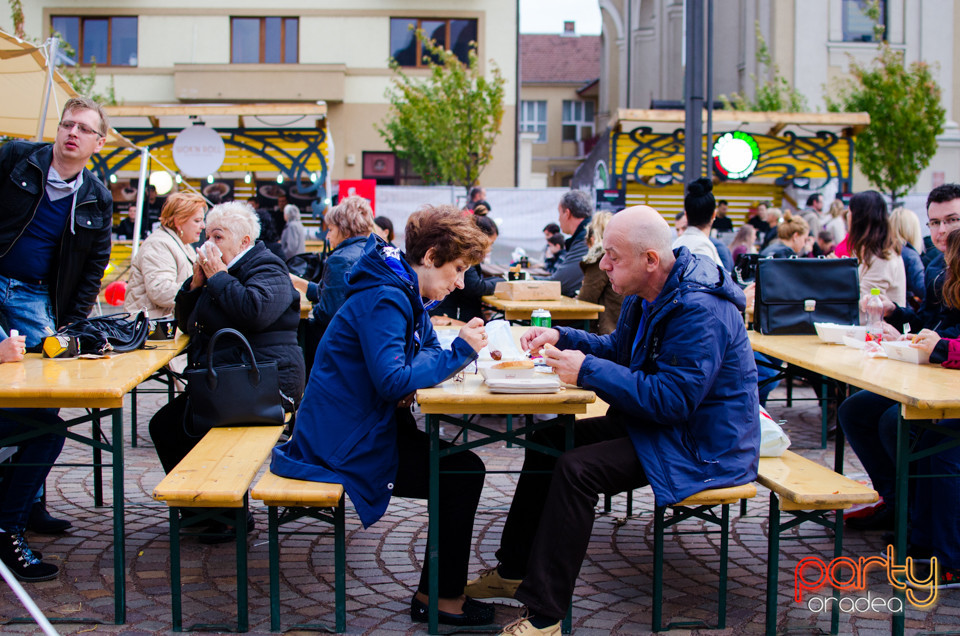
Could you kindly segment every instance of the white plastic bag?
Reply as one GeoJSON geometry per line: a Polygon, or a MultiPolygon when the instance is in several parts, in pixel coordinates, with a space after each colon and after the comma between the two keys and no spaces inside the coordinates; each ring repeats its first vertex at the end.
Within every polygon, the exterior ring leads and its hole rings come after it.
{"type": "Polygon", "coordinates": [[[758,406],[760,415],[761,433],[760,457],[779,457],[789,448],[790,444],[789,438],[780,426],[762,406],[758,406]]]}

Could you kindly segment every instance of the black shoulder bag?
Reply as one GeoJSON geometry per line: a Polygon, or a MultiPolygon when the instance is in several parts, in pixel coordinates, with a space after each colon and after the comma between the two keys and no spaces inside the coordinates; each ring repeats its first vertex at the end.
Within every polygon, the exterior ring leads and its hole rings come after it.
{"type": "Polygon", "coordinates": [[[756,330],[763,334],[790,335],[815,334],[814,322],[826,322],[847,325],[859,325],[859,285],[858,262],[856,258],[762,258],[757,260],[754,320],[756,330]]]}
{"type": "Polygon", "coordinates": [[[144,312],[139,312],[133,319],[131,313],[120,313],[102,316],[89,317],[61,327],[57,333],[77,338],[79,353],[101,355],[107,353],[123,353],[143,348],[149,333],[149,322],[144,312]]]}
{"type": "Polygon", "coordinates": [[[185,372],[190,407],[184,425],[187,433],[199,437],[214,427],[283,425],[284,419],[279,382],[279,370],[276,362],[257,362],[249,342],[238,330],[225,328],[216,332],[209,342],[206,368],[190,369],[185,372]],[[225,336],[240,339],[250,362],[213,366],[213,353],[219,340],[225,336]]]}

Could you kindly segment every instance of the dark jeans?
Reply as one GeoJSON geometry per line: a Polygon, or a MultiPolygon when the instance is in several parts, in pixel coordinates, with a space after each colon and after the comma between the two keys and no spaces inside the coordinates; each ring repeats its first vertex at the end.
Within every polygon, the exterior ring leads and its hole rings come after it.
{"type": "MultiPolygon", "coordinates": [[[[471,474],[441,474],[439,484],[439,598],[456,598],[462,595],[467,578],[472,542],[473,525],[485,478],[485,468],[482,460],[473,451],[464,452],[440,458],[440,471],[472,471],[471,474]]],[[[392,496],[428,500],[429,492],[429,436],[417,428],[415,421],[408,409],[397,409],[397,447],[399,455],[399,465],[392,496]]],[[[428,595],[428,562],[425,554],[418,591],[428,595]]],[[[441,448],[449,448],[451,444],[441,440],[441,448]]]]}
{"type": "MultiPolygon", "coordinates": [[[[625,428],[618,422],[601,417],[577,421],[575,429],[575,447],[558,458],[528,449],[525,456],[523,471],[549,471],[545,473],[525,473],[521,475],[502,535],[501,546],[497,553],[502,577],[524,579],[515,596],[535,615],[558,620],[566,615],[589,542],[595,517],[595,510],[600,494],[614,494],[646,485],[648,481],[625,428]]],[[[558,425],[532,434],[532,440],[549,447],[563,449],[565,431],[558,425]]]]}
{"type": "Polygon", "coordinates": [[[187,393],[182,393],[159,409],[152,418],[149,425],[149,432],[164,471],[169,474],[176,466],[202,438],[202,436],[193,436],[187,433],[184,426],[184,418],[187,405],[187,393]]]}
{"type": "MultiPolygon", "coordinates": [[[[20,450],[5,467],[0,488],[0,529],[7,532],[23,530],[38,490],[42,487],[51,467],[56,461],[63,447],[65,440],[64,436],[54,433],[46,434],[16,443],[20,450]],[[26,464],[49,464],[35,466],[26,464]]],[[[31,426],[1,415],[7,412],[19,413],[46,424],[63,423],[56,409],[13,409],[0,411],[0,439],[31,430],[31,426]]]]}
{"type": "MultiPolygon", "coordinates": [[[[911,490],[910,531],[910,543],[931,549],[940,562],[941,568],[960,569],[960,447],[955,447],[916,461],[916,473],[920,475],[947,475],[916,479],[917,485],[911,490]]],[[[916,447],[917,451],[932,447],[951,438],[939,433],[925,430],[920,436],[916,447]]],[[[942,420],[939,425],[960,430],[960,420],[942,420]]]]}
{"type": "Polygon", "coordinates": [[[895,471],[897,432],[897,420],[899,403],[888,398],[866,391],[860,391],[843,401],[838,410],[838,419],[847,440],[870,477],[874,488],[889,506],[895,503],[895,471]]]}

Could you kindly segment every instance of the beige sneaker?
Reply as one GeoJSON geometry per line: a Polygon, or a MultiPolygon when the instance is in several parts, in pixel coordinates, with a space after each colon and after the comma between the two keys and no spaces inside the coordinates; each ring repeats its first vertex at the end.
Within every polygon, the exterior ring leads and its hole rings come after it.
{"type": "Polygon", "coordinates": [[[495,567],[481,573],[477,579],[468,581],[464,589],[464,594],[468,597],[476,599],[495,598],[514,598],[517,589],[522,581],[521,579],[506,579],[501,576],[495,567]]]}
{"type": "Polygon", "coordinates": [[[561,632],[561,621],[555,624],[541,629],[533,626],[529,620],[522,616],[515,621],[504,628],[500,636],[560,636],[561,632]]]}

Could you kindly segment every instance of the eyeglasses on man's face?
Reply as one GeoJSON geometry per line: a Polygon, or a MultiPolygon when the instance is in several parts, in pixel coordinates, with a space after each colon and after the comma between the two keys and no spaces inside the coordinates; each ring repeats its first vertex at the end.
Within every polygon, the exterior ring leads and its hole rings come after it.
{"type": "Polygon", "coordinates": [[[60,129],[68,132],[73,130],[75,126],[81,134],[87,136],[95,135],[98,137],[104,137],[104,135],[97,131],[82,123],[69,120],[61,120],[58,126],[60,129]]]}
{"type": "Polygon", "coordinates": [[[935,219],[927,222],[927,226],[932,230],[938,230],[942,227],[949,228],[960,224],[960,216],[951,216],[942,220],[935,219]]]}

